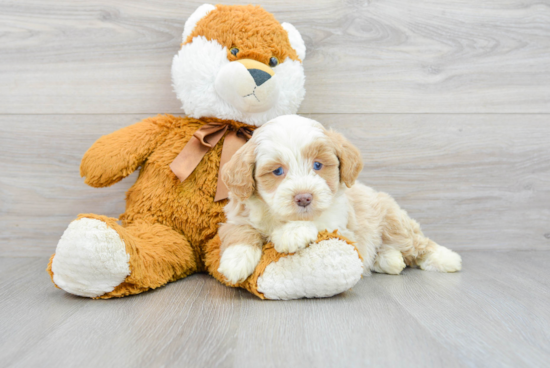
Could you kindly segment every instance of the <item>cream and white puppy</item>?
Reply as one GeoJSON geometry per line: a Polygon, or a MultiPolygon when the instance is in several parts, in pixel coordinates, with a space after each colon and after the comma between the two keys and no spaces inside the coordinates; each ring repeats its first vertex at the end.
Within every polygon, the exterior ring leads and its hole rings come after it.
{"type": "Polygon", "coordinates": [[[239,150],[225,166],[221,177],[230,190],[230,200],[225,209],[227,222],[221,225],[222,255],[219,270],[231,283],[243,281],[253,272],[261,257],[261,247],[267,241],[271,241],[278,252],[291,253],[299,251],[317,239],[318,232],[323,230],[336,231],[355,242],[364,262],[365,273],[372,271],[397,275],[407,266],[418,266],[427,271],[453,272],[461,270],[461,256],[432,241],[423,235],[417,222],[410,218],[397,204],[391,196],[355,182],[363,166],[359,151],[340,134],[326,129],[318,122],[295,115],[277,117],[255,131],[252,139],[239,150]]]}

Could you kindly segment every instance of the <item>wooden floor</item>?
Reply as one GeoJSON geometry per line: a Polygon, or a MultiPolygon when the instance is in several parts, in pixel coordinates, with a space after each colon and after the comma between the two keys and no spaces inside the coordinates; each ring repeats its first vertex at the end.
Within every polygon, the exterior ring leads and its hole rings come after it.
{"type": "MultiPolygon", "coordinates": [[[[437,274],[408,270],[401,276],[376,275],[364,279],[351,291],[331,299],[284,302],[262,302],[244,291],[224,287],[206,275],[195,275],[152,292],[119,300],[95,301],[72,296],[54,288],[43,270],[67,224],[80,213],[96,213],[115,217],[124,211],[124,193],[135,180],[137,173],[111,188],[88,188],[78,174],[80,159],[89,146],[100,136],[159,113],[184,114],[170,84],[170,65],[179,48],[184,22],[204,0],[95,0],[91,2],[68,0],[0,0],[0,367],[135,367],[142,366],[207,367],[351,367],[355,366],[482,367],[550,367],[550,5],[542,0],[349,0],[257,1],[280,20],[293,23],[306,41],[306,98],[298,112],[339,130],[360,148],[366,165],[359,180],[394,196],[432,239],[464,255],[464,270],[457,274],[437,274]]],[[[247,3],[251,0],[232,0],[228,3],[247,3]]]]}
{"type": "Polygon", "coordinates": [[[284,367],[548,367],[550,360],[550,251],[470,251],[462,253],[465,271],[455,274],[441,274],[408,269],[401,276],[375,275],[363,278],[353,290],[329,299],[287,301],[262,301],[245,291],[225,287],[207,275],[198,274],[148,293],[115,300],[91,300],[70,295],[53,288],[45,272],[46,258],[0,258],[0,367],[284,367]]]}

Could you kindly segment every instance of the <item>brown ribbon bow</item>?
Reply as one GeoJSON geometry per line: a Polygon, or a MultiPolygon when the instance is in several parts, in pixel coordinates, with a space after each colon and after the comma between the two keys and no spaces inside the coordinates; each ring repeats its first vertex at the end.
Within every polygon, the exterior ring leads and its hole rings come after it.
{"type": "Polygon", "coordinates": [[[242,127],[236,130],[228,122],[211,122],[204,125],[194,133],[194,135],[170,165],[171,169],[174,173],[182,182],[188,178],[201,161],[208,151],[214,147],[224,135],[229,130],[223,144],[220,163],[215,201],[226,199],[228,196],[228,189],[221,179],[221,170],[239,148],[245,144],[252,137],[252,130],[242,127]]]}

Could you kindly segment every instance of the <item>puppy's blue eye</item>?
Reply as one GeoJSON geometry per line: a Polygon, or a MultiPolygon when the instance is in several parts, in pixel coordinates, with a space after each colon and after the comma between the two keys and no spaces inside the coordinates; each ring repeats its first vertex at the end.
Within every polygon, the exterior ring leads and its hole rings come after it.
{"type": "Polygon", "coordinates": [[[282,167],[281,167],[277,168],[277,169],[273,171],[273,174],[277,176],[280,176],[284,174],[284,171],[282,167]]]}
{"type": "Polygon", "coordinates": [[[323,166],[323,164],[319,162],[314,162],[313,166],[314,170],[320,170],[323,166]]]}
{"type": "Polygon", "coordinates": [[[235,47],[234,47],[230,49],[230,53],[234,56],[236,56],[239,51],[239,49],[235,47]]]}

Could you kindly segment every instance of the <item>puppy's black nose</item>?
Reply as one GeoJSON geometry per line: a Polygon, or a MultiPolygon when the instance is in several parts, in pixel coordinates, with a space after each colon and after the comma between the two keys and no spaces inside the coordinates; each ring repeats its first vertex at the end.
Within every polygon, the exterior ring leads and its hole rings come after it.
{"type": "Polygon", "coordinates": [[[297,205],[302,207],[306,207],[310,205],[312,201],[312,195],[308,193],[304,194],[299,194],[294,197],[294,199],[297,205]]]}
{"type": "Polygon", "coordinates": [[[248,69],[249,72],[253,78],[257,86],[261,86],[264,83],[271,78],[271,75],[268,73],[259,69],[248,69]]]}

